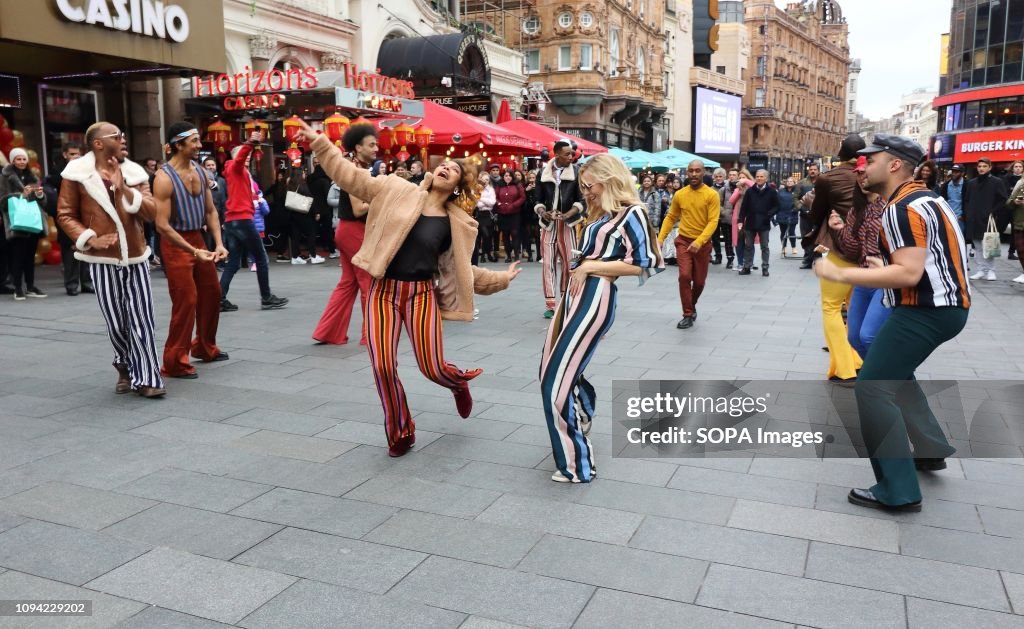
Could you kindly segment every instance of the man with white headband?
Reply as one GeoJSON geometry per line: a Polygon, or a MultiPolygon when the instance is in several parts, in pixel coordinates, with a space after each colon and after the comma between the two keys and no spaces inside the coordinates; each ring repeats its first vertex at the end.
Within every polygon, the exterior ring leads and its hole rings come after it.
{"type": "Polygon", "coordinates": [[[156,175],[153,189],[156,205],[156,227],[161,237],[161,254],[172,304],[170,327],[163,355],[162,374],[170,377],[192,379],[199,377],[189,359],[189,355],[205,362],[228,360],[228,355],[217,348],[216,337],[219,321],[221,294],[215,263],[225,259],[229,255],[222,242],[218,214],[204,172],[195,160],[202,146],[198,130],[193,124],[178,122],[170,126],[167,140],[171,153],[170,159],[156,175]],[[213,237],[215,251],[208,251],[203,239],[204,228],[213,237]]]}

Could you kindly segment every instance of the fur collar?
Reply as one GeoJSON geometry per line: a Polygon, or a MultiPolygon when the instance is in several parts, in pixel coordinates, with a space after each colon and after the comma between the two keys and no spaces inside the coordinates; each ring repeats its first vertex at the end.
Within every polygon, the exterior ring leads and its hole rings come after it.
{"type": "MultiPolygon", "coordinates": [[[[556,163],[554,159],[551,159],[545,166],[542,172],[541,181],[553,183],[556,181],[555,176],[555,169],[556,163]]],[[[562,170],[561,181],[574,181],[576,178],[574,164],[571,164],[562,170]]]]}

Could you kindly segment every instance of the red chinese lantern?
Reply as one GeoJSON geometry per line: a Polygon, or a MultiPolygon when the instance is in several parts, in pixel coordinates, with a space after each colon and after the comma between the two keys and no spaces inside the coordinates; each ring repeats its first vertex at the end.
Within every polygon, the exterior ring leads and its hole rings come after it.
{"type": "Polygon", "coordinates": [[[301,167],[303,153],[296,143],[292,142],[289,148],[284,152],[289,159],[293,168],[297,168],[301,167]]]}
{"type": "Polygon", "coordinates": [[[367,119],[362,116],[360,116],[351,122],[352,125],[365,124],[374,124],[369,120],[367,119]]]}
{"type": "Polygon", "coordinates": [[[384,150],[385,154],[389,154],[391,149],[394,144],[394,136],[392,130],[386,127],[381,129],[378,136],[378,147],[384,150]]]}
{"type": "MultiPolygon", "coordinates": [[[[269,131],[269,124],[259,120],[251,120],[243,126],[247,138],[255,132],[259,131],[263,139],[267,138],[269,131]]],[[[253,158],[256,162],[257,170],[259,170],[263,154],[262,147],[256,144],[253,154],[253,158]]]]}
{"type": "Polygon", "coordinates": [[[218,119],[207,127],[207,140],[214,144],[217,159],[222,165],[226,159],[227,153],[226,149],[234,142],[232,126],[218,119]]]}
{"type": "Polygon", "coordinates": [[[293,115],[283,121],[283,135],[285,140],[290,143],[295,144],[301,142],[299,135],[302,126],[302,122],[297,115],[293,115]]]}
{"type": "Polygon", "coordinates": [[[334,144],[341,146],[341,138],[350,126],[351,122],[348,118],[336,112],[324,120],[323,124],[325,133],[334,144]]]}
{"type": "Polygon", "coordinates": [[[414,142],[421,150],[421,162],[422,160],[425,164],[427,160],[427,148],[430,144],[432,140],[432,129],[426,126],[422,126],[414,132],[414,142]]]}
{"type": "Polygon", "coordinates": [[[415,129],[403,122],[393,129],[395,143],[398,145],[407,145],[413,143],[415,138],[415,129]]]}

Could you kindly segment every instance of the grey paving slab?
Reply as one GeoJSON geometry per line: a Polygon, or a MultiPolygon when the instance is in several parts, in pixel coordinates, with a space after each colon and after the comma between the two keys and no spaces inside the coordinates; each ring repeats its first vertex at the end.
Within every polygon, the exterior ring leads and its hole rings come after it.
{"type": "Polygon", "coordinates": [[[900,539],[901,553],[910,556],[952,562],[970,566],[1012,571],[1019,570],[1024,563],[1024,540],[912,525],[900,525],[900,539]]]}
{"type": "Polygon", "coordinates": [[[168,418],[135,428],[133,432],[150,435],[164,439],[210,444],[226,443],[256,432],[256,429],[229,425],[216,422],[175,417],[168,418]]]}
{"type": "Polygon", "coordinates": [[[116,488],[118,492],[176,504],[214,511],[224,512],[229,511],[270,490],[270,486],[171,468],[164,469],[116,488]]]}
{"type": "Polygon", "coordinates": [[[920,475],[920,481],[923,494],[927,500],[938,499],[1009,509],[1024,510],[1024,491],[1014,490],[1008,490],[1006,486],[984,481],[950,478],[941,478],[930,475],[920,475]]]}
{"type": "Polygon", "coordinates": [[[763,477],[750,474],[732,473],[716,470],[686,466],[679,466],[667,487],[758,501],[810,508],[814,506],[817,489],[816,483],[763,477]]]}
{"type": "Polygon", "coordinates": [[[337,422],[332,419],[305,414],[261,409],[251,409],[223,420],[223,424],[228,424],[247,427],[308,436],[314,435],[334,426],[337,422]]]}
{"type": "Polygon", "coordinates": [[[36,396],[32,395],[12,394],[0,396],[0,406],[5,412],[22,416],[42,418],[76,408],[76,404],[67,400],[42,397],[48,395],[47,391],[38,391],[36,396]]]}
{"type": "Polygon", "coordinates": [[[10,529],[26,521],[26,518],[16,514],[3,511],[0,511],[0,532],[10,529]]]}
{"type": "Polygon", "coordinates": [[[647,517],[631,540],[629,546],[658,552],[798,576],[803,574],[809,542],[804,540],[695,522],[654,517],[647,517]]]}
{"type": "Polygon", "coordinates": [[[31,617],[0,617],[0,629],[75,629],[107,629],[122,619],[131,617],[144,609],[145,605],[139,602],[116,597],[47,579],[14,571],[0,573],[0,590],[6,600],[92,600],[92,616],[77,616],[73,618],[31,617]]]}
{"type": "Polygon", "coordinates": [[[520,625],[515,625],[478,616],[469,616],[464,623],[459,626],[459,629],[527,629],[520,625]]]}
{"type": "Polygon", "coordinates": [[[152,545],[172,548],[217,559],[229,560],[281,530],[282,526],[239,517],[166,503],[163,503],[115,524],[102,531],[107,534],[152,545]]]}
{"type": "Polygon", "coordinates": [[[230,629],[231,625],[205,619],[158,607],[149,607],[140,613],[116,625],[113,629],[230,629]]]}
{"type": "Polygon", "coordinates": [[[192,615],[231,624],[235,623],[268,601],[294,583],[295,578],[259,569],[203,557],[172,549],[158,548],[88,583],[88,588],[153,604],[192,615]]]}
{"type": "Polygon", "coordinates": [[[708,562],[630,548],[551,535],[547,535],[535,546],[516,568],[521,571],[572,581],[576,581],[606,588],[684,602],[694,602],[709,566],[708,562]]]}
{"type": "Polygon", "coordinates": [[[1006,591],[1011,603],[1012,610],[1018,614],[1024,615],[1024,574],[1020,574],[1008,572],[1002,572],[1001,574],[1006,591]]]}
{"type": "Polygon", "coordinates": [[[362,629],[391,629],[415,622],[415,626],[427,629],[453,629],[460,626],[466,616],[462,613],[433,607],[392,597],[386,597],[306,580],[301,580],[240,622],[239,626],[249,629],[308,629],[314,627],[358,627],[362,629]]]}
{"type": "Polygon", "coordinates": [[[426,554],[378,544],[292,528],[287,528],[235,558],[234,562],[290,575],[333,584],[373,593],[384,594],[426,558],[426,554]]]}
{"type": "Polygon", "coordinates": [[[897,595],[743,568],[714,564],[710,569],[697,600],[698,604],[728,609],[762,617],[812,626],[882,628],[902,629],[906,626],[903,598],[897,595]]]}
{"type": "Polygon", "coordinates": [[[971,504],[934,499],[928,499],[921,512],[915,513],[892,513],[869,509],[851,504],[848,500],[849,488],[830,485],[819,485],[815,508],[820,510],[881,519],[902,523],[916,524],[974,532],[983,532],[982,522],[979,516],[979,509],[971,504]]]}
{"type": "Polygon", "coordinates": [[[997,571],[855,548],[812,542],[804,576],[808,578],[963,605],[1008,612],[1010,608],[997,571]]]}
{"type": "Polygon", "coordinates": [[[506,495],[502,496],[476,518],[478,521],[590,540],[622,545],[628,542],[643,519],[642,515],[597,507],[573,504],[535,497],[506,495]],[[581,522],[586,522],[587,526],[581,526],[581,522]]]}
{"type": "Polygon", "coordinates": [[[51,446],[45,443],[18,438],[6,438],[0,441],[0,471],[17,467],[23,464],[50,456],[62,452],[62,448],[51,446]]]}
{"type": "Polygon", "coordinates": [[[149,407],[123,408],[105,405],[91,405],[50,415],[50,419],[72,424],[86,425],[118,431],[130,430],[150,424],[168,416],[158,405],[160,400],[153,400],[149,407]]]}
{"type": "Polygon", "coordinates": [[[443,481],[468,464],[467,460],[447,457],[424,455],[414,448],[411,452],[400,458],[388,457],[387,449],[362,445],[343,454],[330,462],[328,466],[342,470],[354,477],[360,477],[364,480],[380,475],[391,475],[412,476],[430,480],[443,481]]]}
{"type": "Polygon", "coordinates": [[[233,511],[233,515],[358,539],[386,520],[398,510],[392,507],[286,489],[277,488],[233,511]]]}
{"type": "Polygon", "coordinates": [[[425,553],[507,568],[514,567],[543,536],[540,532],[524,530],[482,522],[404,509],[363,537],[366,541],[419,551],[425,553]]]}
{"type": "Polygon", "coordinates": [[[389,596],[416,601],[438,607],[472,614],[485,615],[494,619],[537,628],[570,627],[594,591],[590,586],[451,559],[433,556],[427,559],[392,590],[389,596]]]}
{"type": "Polygon", "coordinates": [[[582,504],[660,516],[684,519],[716,524],[725,524],[733,508],[735,502],[733,498],[673,489],[640,485],[599,479],[583,488],[576,497],[577,501],[582,504]]]}
{"type": "Polygon", "coordinates": [[[738,500],[728,522],[727,526],[831,543],[897,553],[900,548],[899,526],[894,522],[871,518],[744,500],[738,500]]]}
{"type": "Polygon", "coordinates": [[[468,420],[460,417],[452,411],[448,413],[426,412],[417,413],[414,418],[418,428],[433,432],[482,439],[501,440],[519,428],[519,424],[506,421],[499,421],[473,417],[468,420]]]}
{"type": "Polygon", "coordinates": [[[550,449],[537,446],[494,441],[487,439],[479,439],[456,435],[445,435],[423,449],[425,453],[524,467],[533,467],[550,455],[550,449]]]}
{"type": "Polygon", "coordinates": [[[358,444],[326,439],[296,435],[267,430],[261,431],[242,437],[231,442],[232,447],[260,453],[323,463],[330,461],[343,453],[355,448],[358,444]]]}
{"type": "Polygon", "coordinates": [[[574,626],[579,629],[621,629],[625,627],[640,629],[662,629],[667,626],[696,627],[703,629],[781,629],[792,628],[790,624],[727,611],[607,589],[599,589],[588,603],[574,626]]]}
{"type": "MultiPolygon", "coordinates": [[[[388,448],[387,438],[382,421],[380,424],[355,421],[346,421],[339,423],[335,423],[330,427],[316,434],[317,438],[331,439],[388,448]]],[[[443,434],[416,429],[416,448],[421,449],[439,438],[443,434]]]]}
{"type": "Polygon", "coordinates": [[[176,395],[172,395],[161,400],[159,410],[169,416],[213,422],[219,422],[223,420],[243,413],[252,408],[252,405],[241,403],[230,404],[211,400],[205,400],[201,403],[176,395]]]}
{"type": "Polygon", "coordinates": [[[34,520],[30,520],[0,534],[0,565],[10,569],[74,585],[81,585],[146,552],[150,547],[144,544],[120,539],[104,534],[34,520]]]}
{"type": "Polygon", "coordinates": [[[106,491],[59,482],[50,482],[0,500],[0,509],[37,519],[78,528],[98,530],[153,506],[156,502],[106,491]]]}
{"type": "Polygon", "coordinates": [[[164,466],[217,476],[227,475],[241,468],[251,465],[265,462],[273,457],[252,452],[236,449],[227,444],[209,444],[181,443],[177,447],[165,450],[164,466]]]}
{"type": "Polygon", "coordinates": [[[456,517],[473,518],[493,504],[500,494],[494,491],[472,488],[418,478],[403,478],[396,475],[371,479],[345,494],[345,498],[456,517]]]}
{"type": "Polygon", "coordinates": [[[1019,629],[1024,628],[1024,617],[945,603],[908,597],[907,602],[908,628],[913,629],[928,629],[938,627],[983,627],[987,629],[1019,629]]]}
{"type": "Polygon", "coordinates": [[[340,496],[368,479],[366,475],[353,473],[342,467],[272,456],[263,456],[251,463],[239,466],[226,473],[229,477],[252,482],[333,496],[340,496]]]}
{"type": "Polygon", "coordinates": [[[0,417],[0,438],[4,439],[13,438],[30,440],[62,430],[66,428],[65,424],[53,419],[33,418],[4,413],[0,417]]]}
{"type": "Polygon", "coordinates": [[[551,471],[476,461],[472,461],[451,475],[448,481],[455,484],[494,490],[498,492],[521,495],[532,495],[561,501],[574,502],[580,495],[574,491],[567,492],[565,487],[551,481],[551,471]]]}

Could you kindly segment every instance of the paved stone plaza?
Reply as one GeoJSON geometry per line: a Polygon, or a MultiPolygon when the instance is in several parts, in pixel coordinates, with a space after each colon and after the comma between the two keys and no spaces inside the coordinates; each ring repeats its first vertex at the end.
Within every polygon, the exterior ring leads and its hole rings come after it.
{"type": "MultiPolygon", "coordinates": [[[[166,400],[115,395],[111,354],[95,299],[65,297],[55,267],[41,270],[48,299],[0,304],[0,599],[92,600],[92,617],[51,619],[0,617],[0,628],[273,629],[430,627],[735,628],[755,627],[980,628],[1024,627],[1024,460],[953,460],[945,472],[923,475],[924,512],[893,516],[847,504],[846,492],[873,483],[867,461],[752,458],[661,460],[611,459],[609,400],[612,379],[822,379],[826,370],[816,280],[795,261],[777,259],[769,279],[713,268],[694,329],[676,331],[679,310],[674,267],[639,289],[631,278],[622,279],[617,320],[587,372],[604,403],[593,425],[600,477],[588,486],[551,483],[552,464],[536,377],[545,324],[538,264],[530,264],[508,292],[479,299],[479,321],[445,324],[447,359],[486,370],[471,386],[476,405],[472,419],[459,419],[450,392],[424,381],[404,343],[400,368],[418,426],[416,448],[401,460],[387,457],[380,405],[363,347],[314,346],[309,336],[339,272],[334,262],[314,268],[272,264],[271,284],[292,305],[281,311],[260,312],[254,273],[236,275],[230,297],[242,309],[222,316],[219,339],[231,361],[198,365],[198,381],[169,381],[166,400]]],[[[1001,259],[999,282],[976,285],[969,328],[930,359],[918,375],[926,378],[1019,379],[1024,372],[1023,287],[1008,282],[1020,269],[1001,259]]],[[[165,279],[154,274],[158,335],[162,345],[169,313],[165,279]]]]}

